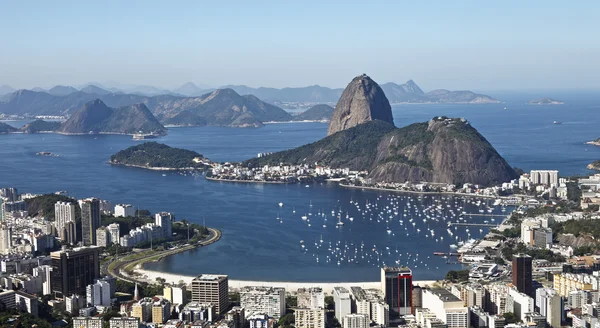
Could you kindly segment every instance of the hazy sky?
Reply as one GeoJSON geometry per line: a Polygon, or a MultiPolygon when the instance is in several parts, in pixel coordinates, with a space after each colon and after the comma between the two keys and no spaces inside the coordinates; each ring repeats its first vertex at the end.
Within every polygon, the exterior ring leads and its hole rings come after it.
{"type": "Polygon", "coordinates": [[[208,85],[240,84],[277,87],[314,85],[343,87],[355,76],[364,72],[379,82],[414,80],[426,90],[437,88],[461,89],[574,88],[600,88],[600,1],[364,1],[320,1],[298,0],[260,1],[91,1],[5,1],[0,6],[0,84],[7,84],[16,88],[47,87],[57,84],[77,85],[92,81],[151,85],[172,88],[189,81],[208,85]]]}

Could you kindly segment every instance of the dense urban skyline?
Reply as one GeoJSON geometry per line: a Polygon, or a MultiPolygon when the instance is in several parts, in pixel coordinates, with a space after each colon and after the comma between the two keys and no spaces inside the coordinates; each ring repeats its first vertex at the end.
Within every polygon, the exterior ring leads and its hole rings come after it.
{"type": "Polygon", "coordinates": [[[175,3],[118,2],[104,3],[6,3],[0,15],[0,30],[4,31],[2,52],[0,58],[0,85],[7,84],[15,88],[51,87],[58,84],[79,86],[90,82],[150,85],[173,89],[190,80],[201,86],[220,86],[228,84],[275,87],[292,87],[318,84],[330,87],[343,87],[351,76],[366,72],[378,81],[404,82],[412,78],[426,90],[439,88],[485,90],[564,88],[598,88],[600,45],[591,42],[600,24],[593,15],[599,4],[595,2],[561,3],[540,1],[523,3],[514,1],[493,4],[476,2],[450,3],[412,3],[380,2],[369,3],[265,2],[260,5],[234,1],[225,3],[179,1],[175,3]]]}

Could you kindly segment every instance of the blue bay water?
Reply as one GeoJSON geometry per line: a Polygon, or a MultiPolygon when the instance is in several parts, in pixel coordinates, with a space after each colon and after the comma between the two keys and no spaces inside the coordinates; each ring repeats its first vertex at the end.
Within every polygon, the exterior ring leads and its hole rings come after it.
{"type": "MultiPolygon", "coordinates": [[[[130,203],[154,212],[164,210],[173,212],[179,218],[223,229],[223,240],[208,247],[177,255],[146,266],[150,269],[189,275],[204,273],[227,273],[234,279],[313,281],[373,281],[379,278],[378,265],[401,263],[414,267],[415,279],[434,279],[443,277],[448,270],[459,266],[445,263],[445,259],[433,256],[433,251],[448,251],[457,234],[462,239],[468,238],[465,230],[456,230],[454,237],[446,233],[446,222],[437,222],[418,215],[424,208],[444,203],[442,217],[452,216],[449,210],[462,204],[462,200],[429,196],[419,199],[415,196],[341,188],[333,184],[315,185],[273,185],[224,183],[207,181],[202,178],[169,173],[164,178],[161,172],[111,166],[106,163],[111,154],[137,143],[126,136],[67,136],[48,134],[29,135],[12,134],[0,136],[0,186],[15,186],[22,192],[42,193],[63,190],[78,198],[93,196],[117,202],[130,203]],[[341,213],[345,225],[336,229],[336,219],[331,217],[331,210],[341,213]],[[400,213],[391,220],[385,206],[397,207],[400,213]],[[39,151],[55,152],[60,157],[43,157],[34,155],[39,151]],[[408,203],[412,203],[409,216],[402,218],[402,214],[408,203]],[[379,207],[364,215],[366,203],[379,207]],[[327,223],[322,217],[316,218],[319,212],[327,213],[327,223]],[[300,218],[303,214],[309,217],[311,226],[300,218]],[[360,213],[350,201],[359,203],[360,213]],[[415,227],[406,221],[413,216],[415,227]],[[355,219],[352,223],[346,217],[346,213],[355,219]]],[[[525,106],[519,102],[494,105],[399,105],[393,107],[395,123],[399,126],[428,120],[435,116],[465,117],[489,140],[511,165],[525,169],[558,169],[562,175],[586,174],[585,165],[600,158],[600,148],[583,144],[600,136],[597,128],[600,122],[599,102],[587,100],[580,103],[574,101],[562,106],[525,106]]],[[[167,136],[158,140],[171,146],[192,149],[216,161],[239,161],[255,156],[260,152],[284,150],[318,140],[326,135],[327,125],[319,123],[284,123],[268,125],[259,129],[241,129],[210,127],[198,128],[172,128],[167,136]]],[[[472,204],[464,204],[464,211],[473,212],[477,210],[472,204]]],[[[473,227],[470,237],[478,237],[483,233],[473,227]]],[[[10,122],[16,126],[25,122],[10,122]]]]}

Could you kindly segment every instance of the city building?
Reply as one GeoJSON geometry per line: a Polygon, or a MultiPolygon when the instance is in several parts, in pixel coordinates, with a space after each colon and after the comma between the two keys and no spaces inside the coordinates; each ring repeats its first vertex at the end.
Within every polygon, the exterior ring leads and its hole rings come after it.
{"type": "Polygon", "coordinates": [[[114,317],[109,320],[109,327],[112,328],[139,328],[140,326],[140,319],[135,317],[114,317]]]}
{"type": "Polygon", "coordinates": [[[546,317],[547,324],[551,327],[554,328],[560,327],[563,320],[564,312],[564,303],[562,298],[554,289],[550,288],[538,288],[536,291],[535,310],[542,315],[546,317]]]}
{"type": "Polygon", "coordinates": [[[370,319],[376,324],[387,328],[389,321],[389,305],[381,301],[375,301],[370,303],[371,305],[371,314],[370,319]]]}
{"type": "Polygon", "coordinates": [[[311,308],[313,309],[303,308],[299,308],[294,312],[295,322],[295,328],[325,328],[325,309],[311,308]]]}
{"type": "Polygon", "coordinates": [[[119,244],[120,238],[120,227],[118,223],[113,223],[109,225],[108,224],[107,229],[110,235],[110,239],[112,244],[119,244]]]}
{"type": "Polygon", "coordinates": [[[173,304],[187,304],[186,293],[186,284],[179,284],[177,285],[168,285],[163,288],[163,296],[173,304]]]}
{"type": "Polygon", "coordinates": [[[152,305],[152,322],[158,324],[162,324],[166,322],[170,318],[171,310],[171,304],[168,300],[163,297],[154,297],[152,305]]]}
{"type": "Polygon", "coordinates": [[[265,314],[273,318],[278,319],[285,314],[285,288],[263,287],[253,287],[249,286],[241,289],[240,292],[240,306],[245,309],[246,317],[256,313],[265,314]]]}
{"type": "Polygon", "coordinates": [[[60,202],[55,203],[55,219],[54,223],[59,238],[63,241],[68,241],[68,233],[67,224],[70,222],[76,223],[75,222],[76,205],[72,203],[59,201],[60,202]]]}
{"type": "Polygon", "coordinates": [[[366,314],[370,319],[371,315],[371,303],[366,292],[360,287],[351,287],[351,297],[352,305],[351,303],[352,308],[352,312],[358,314],[366,314]]]}
{"type": "Polygon", "coordinates": [[[249,325],[249,328],[273,328],[274,326],[275,320],[271,319],[265,314],[255,314],[250,316],[246,319],[249,325]]]}
{"type": "Polygon", "coordinates": [[[96,245],[100,247],[106,247],[111,245],[111,236],[107,228],[105,227],[99,227],[96,231],[96,245]]]}
{"type": "Polygon", "coordinates": [[[368,316],[364,314],[346,314],[343,318],[342,323],[342,327],[345,328],[368,328],[369,326],[370,320],[368,316]]]}
{"type": "Polygon", "coordinates": [[[390,312],[395,313],[395,315],[408,315],[412,313],[412,271],[406,267],[386,267],[381,268],[381,289],[384,294],[384,300],[389,306],[390,312]]]}
{"type": "Polygon", "coordinates": [[[5,254],[3,255],[9,254],[12,248],[12,228],[7,225],[3,223],[1,224],[0,225],[0,254],[5,254]]]}
{"type": "Polygon", "coordinates": [[[553,241],[552,242],[553,238],[552,229],[548,228],[541,227],[533,230],[533,246],[541,248],[548,248],[548,245],[552,245],[553,241]]]}
{"type": "Polygon", "coordinates": [[[486,295],[487,293],[485,288],[480,284],[469,284],[464,287],[465,291],[465,299],[463,299],[465,306],[470,307],[474,307],[485,308],[486,304],[486,295]]]}
{"type": "Polygon", "coordinates": [[[67,312],[72,315],[78,314],[80,309],[85,307],[86,305],[86,297],[74,294],[70,296],[64,297],[65,307],[66,312],[67,312]]]}
{"type": "Polygon", "coordinates": [[[570,292],[578,290],[583,291],[597,290],[598,278],[600,277],[594,277],[590,275],[583,274],[563,273],[554,274],[553,279],[553,288],[560,296],[565,297],[569,296],[570,292]]]}
{"type": "Polygon", "coordinates": [[[340,322],[349,314],[351,313],[351,305],[350,292],[346,288],[342,287],[333,287],[333,294],[335,309],[335,316],[338,320],[340,322]]]}
{"type": "Polygon", "coordinates": [[[512,284],[516,287],[519,292],[524,293],[528,295],[532,295],[532,260],[531,256],[524,254],[517,254],[513,255],[512,268],[512,284]]]}
{"type": "Polygon", "coordinates": [[[520,292],[515,288],[509,288],[509,295],[507,299],[507,312],[511,312],[515,314],[520,320],[525,321],[526,314],[534,312],[534,299],[527,294],[520,292]]]}
{"type": "Polygon", "coordinates": [[[246,316],[244,307],[238,306],[234,306],[231,310],[227,312],[225,316],[225,320],[233,323],[233,327],[231,328],[246,328],[246,316]]]}
{"type": "Polygon", "coordinates": [[[318,287],[313,287],[311,288],[299,288],[297,291],[297,307],[302,308],[325,308],[324,295],[322,288],[318,287]]]}
{"type": "Polygon", "coordinates": [[[171,240],[172,238],[172,225],[173,219],[174,219],[172,214],[168,212],[161,212],[155,214],[155,225],[160,227],[162,230],[162,235],[164,239],[171,240]]]}
{"type": "Polygon", "coordinates": [[[216,318],[215,310],[213,305],[209,303],[190,302],[185,305],[179,316],[180,319],[187,322],[204,321],[213,322],[213,318],[216,318]]]}
{"type": "Polygon", "coordinates": [[[215,310],[217,314],[220,314],[226,310],[229,306],[228,279],[227,275],[212,275],[204,274],[197,277],[192,280],[192,297],[191,301],[201,303],[211,303],[215,305],[215,310]]]}
{"type": "Polygon", "coordinates": [[[81,209],[82,242],[84,246],[96,245],[96,230],[100,225],[100,204],[98,198],[89,198],[80,201],[81,209]]]}
{"type": "Polygon", "coordinates": [[[6,202],[11,202],[18,201],[19,199],[19,195],[17,189],[13,187],[8,187],[10,188],[0,188],[0,198],[6,202]]]}
{"type": "Polygon", "coordinates": [[[15,291],[11,290],[3,290],[5,291],[0,291],[0,303],[5,304],[6,308],[9,309],[14,309],[16,306],[16,300],[15,291]]]}
{"type": "Polygon", "coordinates": [[[136,215],[136,210],[132,205],[128,204],[116,204],[114,208],[114,216],[117,217],[135,217],[136,215]]]}
{"type": "Polygon", "coordinates": [[[153,318],[153,304],[154,302],[152,298],[147,297],[140,300],[136,303],[132,305],[131,316],[137,318],[142,322],[151,322],[153,318]]]}
{"type": "Polygon", "coordinates": [[[82,328],[103,328],[103,323],[104,323],[101,317],[76,317],[72,319],[73,327],[82,328]]]}
{"type": "Polygon", "coordinates": [[[20,291],[15,291],[15,305],[17,310],[31,314],[36,317],[38,316],[38,309],[39,305],[37,297],[20,291]]]}
{"type": "Polygon", "coordinates": [[[96,246],[90,246],[52,252],[50,256],[52,261],[51,282],[52,291],[57,298],[63,298],[69,295],[77,294],[78,295],[85,295],[87,285],[93,284],[95,279],[99,278],[100,270],[99,254],[101,248],[96,246]]]}
{"type": "Polygon", "coordinates": [[[99,280],[94,283],[87,286],[86,289],[86,300],[88,306],[109,306],[111,303],[112,294],[111,296],[111,286],[107,281],[99,280]]]}
{"type": "Polygon", "coordinates": [[[423,292],[423,306],[428,309],[449,328],[466,328],[470,327],[470,316],[469,309],[463,305],[463,301],[445,289],[425,289],[423,292]]]}
{"type": "Polygon", "coordinates": [[[547,186],[558,185],[559,180],[558,177],[558,170],[530,170],[530,179],[532,184],[537,185],[545,185],[547,186]]]}

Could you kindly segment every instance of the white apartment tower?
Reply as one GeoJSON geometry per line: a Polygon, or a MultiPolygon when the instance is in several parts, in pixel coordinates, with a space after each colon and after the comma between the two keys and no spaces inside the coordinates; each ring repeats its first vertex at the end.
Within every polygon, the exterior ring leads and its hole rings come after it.
{"type": "Polygon", "coordinates": [[[342,287],[333,287],[333,295],[335,307],[335,316],[340,323],[345,316],[351,313],[351,307],[350,292],[346,288],[342,287]]]}
{"type": "Polygon", "coordinates": [[[63,241],[67,241],[67,235],[68,233],[66,228],[68,223],[71,222],[75,223],[75,215],[76,205],[72,203],[59,201],[55,205],[55,229],[56,227],[58,237],[63,241]]]}
{"type": "Polygon", "coordinates": [[[241,289],[240,294],[240,306],[245,309],[246,316],[248,317],[254,314],[260,313],[265,314],[276,319],[278,319],[285,314],[285,288],[257,287],[248,286],[241,289]]]}

